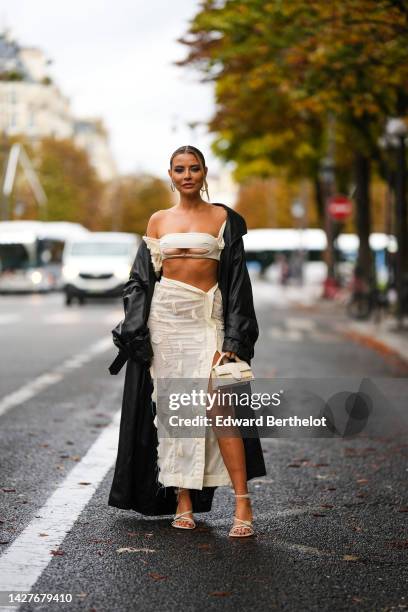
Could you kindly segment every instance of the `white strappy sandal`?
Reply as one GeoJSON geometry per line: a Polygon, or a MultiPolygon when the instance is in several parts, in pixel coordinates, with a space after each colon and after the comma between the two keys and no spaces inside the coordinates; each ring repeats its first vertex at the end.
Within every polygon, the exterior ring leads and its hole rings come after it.
{"type": "MultiPolygon", "coordinates": [[[[186,514],[192,514],[192,509],[190,510],[176,514],[171,524],[174,527],[180,529],[186,529],[190,530],[195,528],[196,524],[192,517],[185,517],[186,514]],[[189,524],[188,526],[177,524],[180,520],[189,524]]],[[[180,490],[180,488],[177,492],[177,501],[178,501],[180,490]]]]}
{"type": "MultiPolygon", "coordinates": [[[[252,526],[252,521],[240,519],[234,515],[234,523],[229,533],[229,537],[241,537],[239,538],[252,536],[255,534],[254,530],[252,526]],[[245,529],[244,533],[239,532],[243,529],[245,529]]],[[[250,493],[239,495],[235,494],[235,498],[236,497],[250,498],[250,493]]]]}

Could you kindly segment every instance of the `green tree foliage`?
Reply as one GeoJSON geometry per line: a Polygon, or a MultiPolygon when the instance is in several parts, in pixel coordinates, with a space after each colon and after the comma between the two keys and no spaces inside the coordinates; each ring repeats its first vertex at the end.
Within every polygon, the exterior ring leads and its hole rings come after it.
{"type": "Polygon", "coordinates": [[[47,220],[58,221],[62,220],[80,223],[92,230],[99,230],[101,221],[101,201],[103,186],[89,160],[86,152],[76,146],[69,140],[59,140],[48,138],[41,141],[40,146],[35,150],[36,166],[41,183],[48,199],[47,208],[47,220]]]}
{"type": "Polygon", "coordinates": [[[137,233],[141,235],[145,233],[148,221],[153,212],[170,207],[171,203],[171,193],[167,183],[159,178],[149,175],[128,175],[114,181],[109,188],[107,198],[107,208],[109,212],[105,215],[108,225],[108,229],[137,233]]]}
{"type": "Polygon", "coordinates": [[[241,180],[248,176],[268,177],[274,175],[278,166],[286,169],[288,180],[301,176],[309,177],[316,186],[317,200],[319,193],[319,163],[327,148],[327,117],[335,116],[336,163],[343,186],[353,182],[356,186],[356,224],[360,237],[361,264],[369,274],[368,237],[370,229],[370,200],[369,185],[372,160],[382,161],[378,140],[383,132],[387,116],[407,115],[408,97],[408,14],[405,3],[389,0],[289,0],[204,0],[199,12],[191,22],[188,33],[180,41],[190,48],[186,58],[179,65],[195,65],[204,73],[204,79],[215,81],[216,111],[209,128],[216,134],[213,150],[226,160],[234,160],[237,165],[236,177],[241,180]]]}

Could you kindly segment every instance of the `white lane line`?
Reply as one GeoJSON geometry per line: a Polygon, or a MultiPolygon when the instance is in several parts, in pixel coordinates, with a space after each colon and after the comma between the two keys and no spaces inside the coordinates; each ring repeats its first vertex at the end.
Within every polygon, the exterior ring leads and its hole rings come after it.
{"type": "Polygon", "coordinates": [[[47,315],[44,317],[42,319],[43,324],[49,325],[70,324],[76,324],[81,321],[82,317],[82,313],[77,311],[69,311],[65,312],[59,312],[52,314],[47,315]]]}
{"type": "Polygon", "coordinates": [[[314,320],[305,318],[298,318],[286,317],[285,322],[287,328],[295,330],[308,331],[312,331],[316,329],[316,324],[314,320]]]}
{"type": "Polygon", "coordinates": [[[271,326],[267,332],[269,337],[280,340],[284,341],[297,342],[301,342],[304,337],[303,332],[294,329],[292,330],[283,329],[277,326],[271,326]]]}
{"type": "Polygon", "coordinates": [[[33,380],[27,383],[18,390],[11,393],[0,400],[0,416],[4,414],[12,408],[30,399],[48,387],[61,381],[68,372],[79,367],[88,362],[96,355],[105,351],[112,347],[112,339],[108,336],[96,342],[87,349],[68,359],[48,372],[39,376],[33,380]]]}
{"type": "MultiPolygon", "coordinates": [[[[73,468],[39,511],[37,515],[11,544],[0,557],[0,591],[30,591],[53,557],[51,551],[58,548],[93,495],[115,461],[117,449],[121,411],[118,411],[109,424],[90,448],[79,464],[73,468]],[[45,537],[39,534],[49,534],[45,537]]],[[[114,386],[114,392],[103,398],[99,404],[104,405],[108,402],[117,401],[120,394],[119,380],[114,386]]]]}
{"type": "Polygon", "coordinates": [[[0,325],[5,325],[16,322],[17,321],[21,319],[21,315],[12,313],[6,313],[4,314],[0,314],[0,325]]]}

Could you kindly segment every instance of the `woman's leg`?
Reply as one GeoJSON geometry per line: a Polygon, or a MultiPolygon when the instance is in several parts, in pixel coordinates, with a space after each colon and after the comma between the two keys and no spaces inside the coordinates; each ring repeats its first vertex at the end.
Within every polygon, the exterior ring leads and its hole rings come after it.
{"type": "MultiPolygon", "coordinates": [[[[187,511],[192,508],[192,503],[191,501],[189,489],[179,488],[178,491],[178,503],[176,511],[176,514],[182,513],[187,511]]],[[[189,527],[190,523],[183,517],[189,518],[193,518],[193,513],[191,512],[178,519],[177,518],[177,523],[184,527],[189,527]]]]}
{"type": "MultiPolygon", "coordinates": [[[[244,444],[242,438],[238,436],[228,437],[221,435],[217,435],[218,442],[221,454],[226,467],[232,482],[235,493],[240,495],[248,492],[244,444]]],[[[235,517],[245,520],[253,520],[250,498],[235,498],[236,506],[235,517]]],[[[217,351],[214,355],[212,365],[214,365],[221,354],[217,351]]],[[[244,533],[246,528],[236,528],[244,533]]],[[[212,389],[211,379],[209,385],[210,393],[212,389]]],[[[211,416],[211,411],[208,415],[211,416]]]]}

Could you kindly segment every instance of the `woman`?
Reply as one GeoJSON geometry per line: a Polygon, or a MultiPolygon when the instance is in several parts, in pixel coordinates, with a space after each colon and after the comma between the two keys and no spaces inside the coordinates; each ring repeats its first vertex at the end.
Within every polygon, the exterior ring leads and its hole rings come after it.
{"type": "MultiPolygon", "coordinates": [[[[160,438],[157,445],[156,417],[152,423],[157,403],[157,378],[209,378],[212,367],[224,352],[229,359],[237,357],[250,362],[258,333],[250,282],[246,266],[242,237],[246,232],[246,223],[239,214],[222,204],[209,204],[200,197],[204,190],[208,198],[207,170],[202,152],[192,146],[178,148],[171,157],[169,172],[172,190],[180,193],[179,203],[171,208],[154,213],[150,219],[124,292],[125,319],[114,332],[114,342],[121,350],[118,360],[128,359],[122,409],[118,456],[109,502],[112,506],[132,508],[145,514],[166,513],[170,507],[177,511],[172,524],[175,528],[191,529],[195,527],[193,512],[210,511],[214,491],[217,486],[232,484],[236,497],[234,523],[230,533],[233,538],[253,535],[251,507],[246,480],[266,474],[262,451],[258,438],[224,437],[216,439],[213,432],[204,438],[160,438]],[[150,404],[153,410],[143,410],[143,405],[150,404]]],[[[117,374],[116,360],[109,370],[117,374]]]]}

